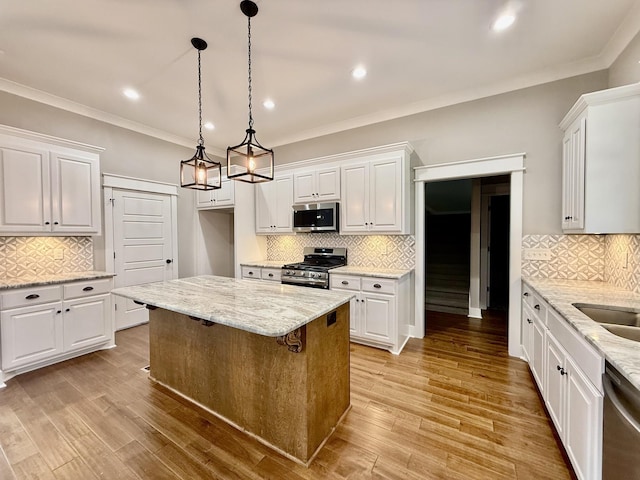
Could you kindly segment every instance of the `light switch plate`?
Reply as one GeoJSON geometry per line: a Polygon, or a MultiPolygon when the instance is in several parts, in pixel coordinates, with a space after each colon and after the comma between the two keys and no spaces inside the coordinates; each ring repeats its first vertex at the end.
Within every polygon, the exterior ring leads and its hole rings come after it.
{"type": "Polygon", "coordinates": [[[547,261],[551,260],[551,250],[548,248],[524,248],[524,260],[530,260],[547,261]]]}

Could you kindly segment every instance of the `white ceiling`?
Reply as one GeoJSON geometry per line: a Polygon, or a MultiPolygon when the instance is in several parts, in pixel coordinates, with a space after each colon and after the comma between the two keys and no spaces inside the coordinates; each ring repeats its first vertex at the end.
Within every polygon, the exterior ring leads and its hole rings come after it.
{"type": "MultiPolygon", "coordinates": [[[[640,29],[640,0],[367,0],[257,0],[260,12],[252,21],[253,63],[253,108],[258,140],[270,147],[608,67],[640,29]],[[516,10],[518,17],[513,27],[499,34],[490,29],[493,20],[506,7],[516,10]],[[370,73],[358,82],[349,75],[356,64],[364,64],[370,73]],[[277,108],[268,112],[261,104],[267,96],[275,101],[277,108]]],[[[247,125],[247,23],[239,8],[239,0],[0,0],[0,90],[11,92],[188,146],[195,146],[197,135],[197,54],[189,40],[196,35],[210,43],[202,55],[203,81],[203,118],[216,124],[214,132],[205,132],[205,141],[210,150],[241,142],[247,125]],[[125,86],[136,87],[143,96],[133,103],[120,94],[125,86]]]]}

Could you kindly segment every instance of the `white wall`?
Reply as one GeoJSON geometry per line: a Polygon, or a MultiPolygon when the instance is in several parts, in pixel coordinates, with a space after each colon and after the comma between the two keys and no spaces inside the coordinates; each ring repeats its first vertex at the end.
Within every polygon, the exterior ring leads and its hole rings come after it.
{"type": "Polygon", "coordinates": [[[221,210],[201,210],[197,212],[196,231],[197,244],[196,249],[197,253],[195,274],[200,275],[210,274],[233,278],[235,274],[234,261],[234,213],[230,208],[221,210]]]}
{"type": "MultiPolygon", "coordinates": [[[[42,104],[0,91],[0,123],[11,126],[98,146],[104,147],[105,151],[101,155],[101,168],[103,172],[177,184],[179,180],[179,161],[191,157],[194,153],[190,149],[137,133],[79,115],[42,104]]],[[[194,257],[193,253],[194,231],[194,198],[191,190],[179,189],[178,210],[179,277],[194,275],[194,257]]],[[[94,264],[96,269],[104,269],[104,236],[94,237],[94,264]]]]}
{"type": "Polygon", "coordinates": [[[522,152],[526,152],[524,184],[524,233],[561,233],[561,148],[562,132],[557,125],[581,94],[607,88],[608,71],[601,71],[419,114],[275,148],[277,163],[283,163],[407,140],[412,143],[423,164],[433,164],[522,152]]]}
{"type": "Polygon", "coordinates": [[[633,83],[640,82],[640,34],[639,32],[611,66],[609,70],[609,87],[614,87],[621,86],[633,83]]]}

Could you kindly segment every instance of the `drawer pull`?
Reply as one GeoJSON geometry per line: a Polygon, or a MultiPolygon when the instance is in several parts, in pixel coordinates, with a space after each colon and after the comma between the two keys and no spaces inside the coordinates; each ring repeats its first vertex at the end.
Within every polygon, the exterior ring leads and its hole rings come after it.
{"type": "Polygon", "coordinates": [[[248,275],[252,275],[255,273],[251,271],[250,272],[249,270],[248,275]]]}
{"type": "Polygon", "coordinates": [[[56,314],[60,314],[63,312],[61,310],[57,310],[56,313],[56,314]]]}
{"type": "Polygon", "coordinates": [[[344,280],[340,283],[343,285],[348,285],[349,283],[348,281],[344,280]]]}
{"type": "Polygon", "coordinates": [[[268,275],[269,277],[273,277],[275,275],[273,273],[269,273],[268,275]]]}
{"type": "Polygon", "coordinates": [[[25,299],[29,300],[33,300],[38,298],[41,296],[37,294],[30,294],[25,297],[25,299]]]}
{"type": "Polygon", "coordinates": [[[373,287],[378,289],[381,288],[381,285],[377,283],[373,285],[373,287]]]}
{"type": "Polygon", "coordinates": [[[66,308],[65,311],[66,312],[70,312],[70,308],[66,308]]]}
{"type": "Polygon", "coordinates": [[[537,304],[533,307],[537,310],[540,310],[540,306],[541,305],[537,304]]]}
{"type": "Polygon", "coordinates": [[[82,289],[84,291],[90,291],[94,290],[94,287],[90,286],[87,286],[82,289]]]}

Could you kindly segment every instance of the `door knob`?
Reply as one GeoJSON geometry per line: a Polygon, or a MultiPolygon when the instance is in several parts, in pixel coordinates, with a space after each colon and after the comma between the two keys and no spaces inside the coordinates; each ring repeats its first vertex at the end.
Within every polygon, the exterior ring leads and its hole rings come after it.
{"type": "Polygon", "coordinates": [[[172,259],[167,259],[166,262],[167,264],[171,264],[173,261],[172,259]]]}

